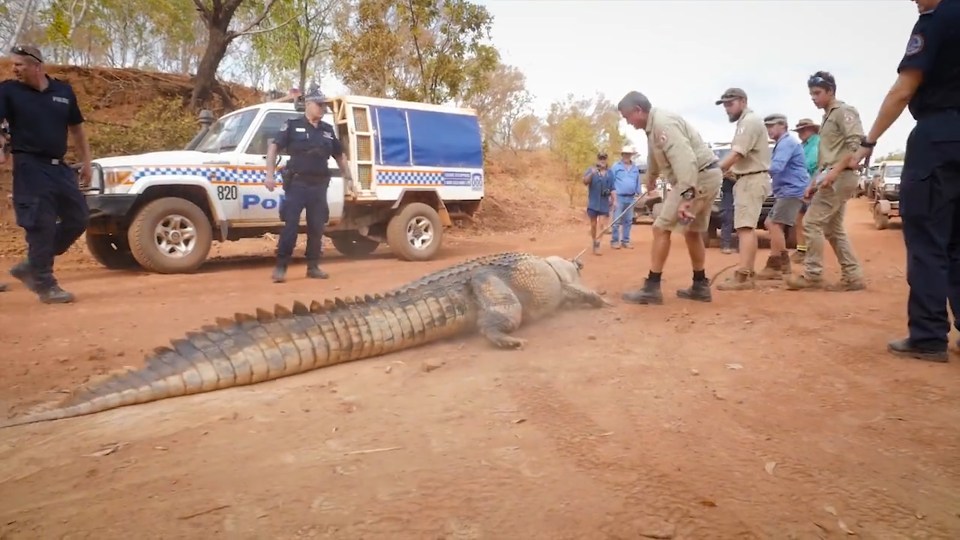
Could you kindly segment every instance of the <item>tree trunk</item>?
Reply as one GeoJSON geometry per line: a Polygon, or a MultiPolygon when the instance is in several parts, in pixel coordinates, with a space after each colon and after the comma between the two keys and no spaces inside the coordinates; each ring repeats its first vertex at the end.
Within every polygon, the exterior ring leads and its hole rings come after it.
{"type": "Polygon", "coordinates": [[[208,42],[198,66],[190,103],[192,109],[196,110],[205,105],[212,95],[216,80],[216,76],[219,66],[226,54],[229,45],[233,38],[228,32],[227,28],[220,28],[215,24],[209,24],[208,29],[208,42]]]}

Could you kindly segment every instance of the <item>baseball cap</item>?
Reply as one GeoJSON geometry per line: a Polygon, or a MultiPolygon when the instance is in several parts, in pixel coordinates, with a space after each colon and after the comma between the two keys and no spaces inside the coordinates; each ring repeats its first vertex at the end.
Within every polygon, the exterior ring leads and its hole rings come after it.
{"type": "Polygon", "coordinates": [[[38,48],[34,46],[24,45],[16,45],[9,50],[12,54],[25,56],[29,56],[41,63],[43,63],[43,57],[41,52],[38,48]]]}
{"type": "Polygon", "coordinates": [[[747,95],[745,91],[740,88],[732,87],[724,91],[720,99],[715,102],[716,105],[718,105],[738,99],[747,99],[747,95]]]}
{"type": "Polygon", "coordinates": [[[768,115],[764,119],[764,124],[767,125],[781,124],[788,125],[787,117],[782,114],[777,113],[768,115]]]}
{"type": "Polygon", "coordinates": [[[304,100],[308,102],[325,103],[327,99],[323,92],[318,88],[314,88],[304,95],[304,100]]]}

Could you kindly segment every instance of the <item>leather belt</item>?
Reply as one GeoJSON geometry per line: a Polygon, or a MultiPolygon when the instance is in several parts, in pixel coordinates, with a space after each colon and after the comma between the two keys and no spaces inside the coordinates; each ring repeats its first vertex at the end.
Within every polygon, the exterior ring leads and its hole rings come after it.
{"type": "Polygon", "coordinates": [[[29,156],[32,158],[44,163],[48,163],[52,165],[59,165],[64,164],[64,160],[57,158],[53,158],[30,152],[18,151],[12,151],[11,153],[14,155],[20,155],[29,156]]]}
{"type": "Polygon", "coordinates": [[[748,176],[766,173],[770,172],[767,170],[759,170],[761,171],[756,171],[740,174],[734,174],[734,178],[735,180],[739,180],[741,178],[748,176]]]}

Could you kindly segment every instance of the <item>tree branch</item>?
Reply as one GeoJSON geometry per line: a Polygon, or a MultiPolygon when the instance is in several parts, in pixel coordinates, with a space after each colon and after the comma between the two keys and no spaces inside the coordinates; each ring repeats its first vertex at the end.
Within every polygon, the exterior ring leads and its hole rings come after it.
{"type": "Polygon", "coordinates": [[[418,38],[417,23],[416,15],[414,9],[413,0],[408,0],[408,4],[411,14],[411,32],[418,60],[421,76],[421,90],[423,94],[422,98],[426,99],[427,90],[426,75],[423,57],[418,38]]]}
{"type": "Polygon", "coordinates": [[[270,29],[253,31],[252,29],[260,24],[267,16],[277,0],[270,0],[260,15],[255,18],[244,30],[234,33],[236,38],[243,35],[253,35],[259,33],[263,33],[274,30],[287,24],[298,17],[295,15],[285,22],[270,29]]]}
{"type": "MultiPolygon", "coordinates": [[[[206,7],[202,0],[193,0],[196,7],[204,21],[208,21],[211,19],[212,15],[211,11],[206,7]]],[[[214,0],[214,3],[217,4],[218,2],[214,0]]]]}

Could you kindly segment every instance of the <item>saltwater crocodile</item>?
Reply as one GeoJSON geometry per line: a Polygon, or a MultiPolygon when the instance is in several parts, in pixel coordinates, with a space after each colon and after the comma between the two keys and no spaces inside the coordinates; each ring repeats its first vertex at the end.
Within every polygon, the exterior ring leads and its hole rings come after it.
{"type": "Polygon", "coordinates": [[[78,389],[54,409],[16,417],[0,424],[0,428],[80,416],[120,407],[272,380],[335,364],[378,356],[475,330],[499,348],[519,348],[525,341],[509,335],[524,322],[534,321],[569,306],[601,307],[610,303],[580,283],[581,262],[554,256],[544,258],[520,252],[507,252],[471,259],[376,296],[334,299],[307,305],[296,301],[291,309],[278,305],[271,311],[257,308],[255,315],[237,313],[233,319],[218,318],[216,323],[152,351],[141,369],[128,368],[78,389]]]}

